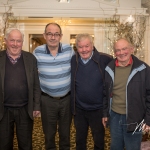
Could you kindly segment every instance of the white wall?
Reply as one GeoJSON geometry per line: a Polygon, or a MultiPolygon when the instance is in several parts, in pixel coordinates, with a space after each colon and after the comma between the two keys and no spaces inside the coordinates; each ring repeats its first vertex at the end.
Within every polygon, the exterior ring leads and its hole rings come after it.
{"type": "MultiPolygon", "coordinates": [[[[105,28],[103,27],[97,27],[84,25],[80,25],[76,26],[72,25],[70,26],[62,26],[62,30],[63,36],[61,42],[64,43],[70,44],[70,36],[71,34],[88,33],[92,35],[94,35],[94,44],[98,51],[105,52],[105,53],[109,53],[108,49],[107,48],[107,40],[105,34],[105,28]]],[[[19,24],[18,28],[24,33],[24,41],[23,50],[28,51],[29,51],[29,34],[43,34],[45,26],[45,24],[19,24]]]]}
{"type": "MultiPolygon", "coordinates": [[[[71,34],[88,33],[92,35],[94,35],[94,44],[98,51],[100,51],[106,53],[110,53],[109,49],[106,47],[110,46],[108,44],[108,40],[106,37],[106,33],[104,32],[108,31],[108,29],[104,27],[95,27],[91,25],[92,26],[82,25],[70,25],[66,26],[62,26],[62,30],[63,36],[61,42],[64,43],[70,44],[70,36],[71,34]]],[[[29,34],[43,34],[45,27],[46,24],[40,23],[42,24],[33,24],[29,23],[27,24],[19,24],[19,26],[18,26],[24,34],[25,35],[24,40],[23,50],[28,51],[29,51],[29,34]]],[[[142,59],[149,64],[150,64],[150,44],[150,26],[147,25],[147,29],[145,35],[145,42],[144,40],[145,49],[144,53],[145,57],[142,59]]],[[[150,23],[149,18],[148,23],[148,24],[150,23]]]]}
{"type": "Polygon", "coordinates": [[[141,0],[118,0],[121,7],[127,7],[140,8],[141,6],[141,0]]]}
{"type": "MultiPolygon", "coordinates": [[[[45,24],[19,24],[18,28],[24,33],[24,42],[23,49],[27,51],[29,51],[29,34],[43,34],[45,26],[45,24]]],[[[63,36],[61,41],[62,43],[66,43],[70,44],[70,34],[74,34],[85,33],[94,34],[94,30],[93,27],[81,26],[62,26],[62,30],[63,36]]]]}
{"type": "Polygon", "coordinates": [[[30,47],[29,42],[29,34],[43,34],[44,32],[45,24],[18,24],[18,28],[21,30],[24,35],[24,39],[23,50],[28,51],[29,51],[29,45],[30,47]]]}

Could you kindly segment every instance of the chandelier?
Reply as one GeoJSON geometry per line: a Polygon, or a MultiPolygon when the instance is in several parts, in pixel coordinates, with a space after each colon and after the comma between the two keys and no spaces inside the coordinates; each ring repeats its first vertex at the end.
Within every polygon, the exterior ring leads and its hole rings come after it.
{"type": "Polygon", "coordinates": [[[63,3],[69,3],[71,1],[69,0],[58,0],[58,2],[63,3]]]}
{"type": "Polygon", "coordinates": [[[66,25],[71,24],[71,20],[63,19],[58,20],[54,21],[61,26],[65,26],[66,25]]]}

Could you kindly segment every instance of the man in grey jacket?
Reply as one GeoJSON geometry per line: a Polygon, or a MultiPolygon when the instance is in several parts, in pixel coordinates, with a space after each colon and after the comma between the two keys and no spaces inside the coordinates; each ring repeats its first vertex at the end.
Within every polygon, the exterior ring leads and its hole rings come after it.
{"type": "Polygon", "coordinates": [[[140,150],[141,141],[142,137],[142,131],[149,132],[150,128],[150,68],[147,64],[140,60],[132,54],[134,50],[133,46],[126,38],[122,38],[117,40],[117,41],[114,45],[114,52],[116,59],[110,62],[106,68],[105,76],[106,98],[104,101],[103,112],[103,123],[104,127],[108,121],[108,116],[109,118],[111,137],[111,150],[123,150],[125,146],[126,150],[140,150]]]}

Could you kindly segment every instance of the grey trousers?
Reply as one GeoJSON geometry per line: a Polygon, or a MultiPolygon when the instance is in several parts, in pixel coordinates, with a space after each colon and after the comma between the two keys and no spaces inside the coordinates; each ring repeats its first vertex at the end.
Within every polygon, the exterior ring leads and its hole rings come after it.
{"type": "Polygon", "coordinates": [[[41,113],[43,129],[45,137],[45,146],[46,150],[56,150],[55,140],[55,136],[58,128],[59,140],[59,150],[70,150],[70,128],[72,116],[71,114],[70,101],[70,95],[69,95],[62,99],[57,100],[45,95],[42,95],[41,98],[41,113]]]}

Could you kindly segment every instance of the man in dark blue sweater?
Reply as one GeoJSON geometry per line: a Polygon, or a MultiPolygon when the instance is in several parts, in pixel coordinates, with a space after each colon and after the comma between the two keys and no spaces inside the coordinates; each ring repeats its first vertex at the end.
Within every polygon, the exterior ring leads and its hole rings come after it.
{"type": "Polygon", "coordinates": [[[79,34],[76,38],[76,43],[77,51],[76,55],[72,57],[71,64],[71,97],[72,111],[74,115],[74,120],[76,131],[76,150],[86,150],[86,142],[88,130],[89,125],[92,131],[92,132],[94,143],[94,150],[104,150],[104,128],[102,124],[102,110],[103,106],[104,90],[104,71],[106,66],[112,59],[112,57],[108,55],[103,53],[99,53],[93,45],[93,39],[91,35],[87,34],[79,34]]]}

